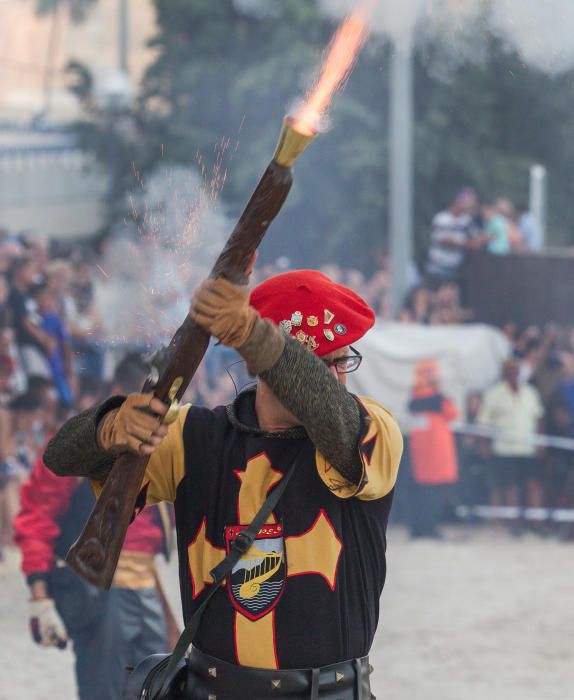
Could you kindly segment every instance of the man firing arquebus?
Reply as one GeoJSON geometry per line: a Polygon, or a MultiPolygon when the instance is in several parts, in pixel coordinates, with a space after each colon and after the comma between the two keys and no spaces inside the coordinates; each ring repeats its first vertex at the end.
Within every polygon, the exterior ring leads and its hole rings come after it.
{"type": "Polygon", "coordinates": [[[402,448],[402,437],[393,416],[374,400],[352,395],[345,387],[347,373],[357,369],[362,358],[351,346],[374,325],[374,313],[359,296],[320,273],[301,270],[278,275],[259,284],[252,293],[221,278],[205,282],[194,297],[190,313],[194,320],[222,343],[239,351],[251,374],[259,376],[256,388],[241,392],[232,404],[211,409],[186,405],[169,427],[160,423],[168,408],[147,393],[113,397],[68,421],[48,445],[44,457],[46,465],[57,474],[90,476],[98,492],[119,453],[130,451],[151,456],[137,505],[168,500],[175,504],[183,614],[186,623],[200,605],[212,579],[209,572],[223,560],[244,527],[249,525],[266,499],[294,464],[291,480],[258,536],[208,604],[189,656],[186,697],[215,700],[327,698],[345,700],[370,698],[368,655],[378,622],[380,596],[386,575],[386,529],[402,448]]]}

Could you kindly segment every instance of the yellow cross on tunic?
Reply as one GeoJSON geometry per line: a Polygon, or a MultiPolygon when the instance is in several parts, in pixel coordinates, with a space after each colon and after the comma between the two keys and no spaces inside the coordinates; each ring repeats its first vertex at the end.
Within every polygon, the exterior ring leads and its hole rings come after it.
{"type": "MultiPolygon", "coordinates": [[[[322,576],[333,591],[335,587],[337,568],[342,546],[324,510],[320,510],[314,523],[307,531],[299,535],[285,538],[287,577],[316,574],[322,576]]],[[[268,614],[256,620],[252,620],[235,610],[235,639],[237,658],[240,665],[273,669],[278,668],[275,639],[275,616],[273,608],[268,614]]],[[[271,488],[279,482],[283,475],[273,468],[266,454],[262,453],[248,461],[245,471],[235,471],[241,482],[237,506],[237,524],[249,525],[262,506],[271,488]]],[[[192,582],[192,594],[195,599],[212,579],[209,572],[225,558],[225,550],[211,544],[206,537],[206,522],[204,518],[194,541],[188,546],[188,556],[192,582]]],[[[275,524],[276,518],[272,513],[266,522],[275,524]]]]}

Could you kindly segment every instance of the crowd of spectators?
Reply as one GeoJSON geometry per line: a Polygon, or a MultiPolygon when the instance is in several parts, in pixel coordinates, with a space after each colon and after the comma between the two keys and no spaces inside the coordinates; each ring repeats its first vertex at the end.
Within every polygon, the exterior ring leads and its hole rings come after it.
{"type": "MultiPolygon", "coordinates": [[[[45,242],[36,236],[0,231],[0,548],[12,539],[12,521],[19,508],[19,491],[43,445],[70,413],[87,407],[106,395],[114,366],[126,352],[150,352],[169,340],[187,312],[190,291],[209,271],[198,265],[173,264],[174,253],[152,241],[134,241],[127,238],[110,240],[97,252],[86,246],[66,246],[45,242]]],[[[224,347],[212,345],[205,362],[201,364],[186,398],[196,403],[212,406],[227,402],[250,381],[237,357],[224,347]]],[[[356,270],[343,270],[334,265],[324,270],[335,279],[359,289],[380,314],[387,314],[388,292],[388,273],[384,270],[367,280],[356,270]]],[[[258,266],[253,282],[290,267],[289,260],[279,259],[276,264],[258,266]]]]}
{"type": "MultiPolygon", "coordinates": [[[[508,360],[500,370],[500,381],[481,395],[476,392],[467,397],[465,420],[491,430],[521,434],[524,438],[518,441],[460,433],[456,439],[460,478],[456,488],[451,489],[451,503],[489,503],[492,507],[508,506],[509,523],[513,532],[522,532],[526,524],[515,513],[524,507],[574,508],[574,450],[552,446],[544,437],[574,438],[574,329],[549,324],[544,327],[532,326],[521,329],[510,319],[502,329],[510,342],[511,352],[508,360]],[[531,438],[536,434],[543,436],[537,441],[531,438]]],[[[492,255],[537,252],[542,249],[542,234],[538,222],[526,206],[516,206],[507,199],[481,202],[473,190],[466,188],[461,190],[448,208],[436,214],[431,224],[427,258],[421,267],[419,283],[411,289],[399,314],[399,321],[427,325],[464,323],[474,319],[473,309],[465,308],[466,276],[470,256],[476,251],[483,250],[492,255]]],[[[558,529],[563,536],[574,536],[574,526],[566,524],[558,529]]],[[[534,525],[537,532],[548,533],[548,523],[534,525]]],[[[414,494],[418,487],[413,478],[414,494]]]]}
{"type": "Polygon", "coordinates": [[[516,205],[508,199],[500,198],[494,201],[481,200],[472,188],[464,188],[457,195],[448,208],[439,212],[434,216],[431,226],[428,255],[424,268],[425,282],[432,289],[447,283],[462,284],[469,252],[483,249],[494,255],[504,255],[514,252],[536,252],[542,249],[542,230],[536,218],[526,205],[516,205]]]}
{"type": "Polygon", "coordinates": [[[440,517],[457,511],[460,505],[465,515],[479,515],[495,520],[518,536],[529,529],[541,535],[555,534],[565,539],[574,539],[574,524],[568,516],[574,513],[574,364],[574,330],[550,325],[543,328],[532,326],[519,331],[513,323],[505,327],[511,350],[507,358],[501,365],[499,378],[482,392],[472,392],[466,398],[466,405],[455,407],[443,390],[437,363],[432,359],[420,361],[415,367],[412,392],[408,406],[411,418],[405,435],[407,447],[401,475],[403,482],[400,495],[402,518],[409,523],[413,537],[441,537],[438,525],[440,517]]]}
{"type": "MultiPolygon", "coordinates": [[[[550,324],[543,328],[535,326],[519,329],[511,319],[502,329],[511,344],[511,356],[500,372],[500,381],[482,396],[475,394],[468,397],[467,420],[497,430],[526,435],[525,440],[516,442],[467,435],[459,438],[459,452],[461,459],[461,477],[466,486],[463,501],[488,502],[493,506],[574,507],[574,451],[545,446],[543,441],[528,441],[528,433],[574,438],[574,333],[571,329],[550,324]],[[474,484],[469,493],[468,484],[474,484]]],[[[463,188],[448,208],[436,214],[431,224],[428,252],[419,284],[410,291],[400,315],[401,321],[427,324],[468,322],[474,318],[473,310],[464,306],[469,258],[476,251],[483,250],[492,255],[539,252],[542,248],[542,232],[539,223],[526,205],[516,205],[504,197],[494,201],[480,200],[471,188],[463,188]]]]}
{"type": "MultiPolygon", "coordinates": [[[[156,241],[110,240],[97,252],[86,246],[65,246],[44,242],[39,237],[0,230],[0,545],[10,540],[12,519],[18,508],[18,491],[42,445],[69,413],[87,406],[105,395],[114,364],[127,350],[148,351],[167,341],[187,313],[190,292],[207,273],[207,268],[184,263],[173,266],[174,250],[159,248],[156,241]]],[[[425,324],[458,324],[473,320],[473,311],[464,306],[464,273],[468,252],[486,247],[494,256],[514,250],[538,250],[541,236],[532,215],[504,200],[480,203],[472,190],[462,190],[448,209],[436,215],[432,223],[428,257],[397,318],[399,322],[425,324]]],[[[574,333],[556,327],[519,329],[511,322],[504,328],[519,362],[519,381],[533,386],[543,406],[540,427],[545,434],[574,437],[574,333]]],[[[201,365],[186,398],[210,407],[226,402],[251,380],[233,353],[222,347],[211,346],[205,362],[201,365]]],[[[574,505],[573,452],[537,449],[536,485],[527,487],[530,504],[574,505]]],[[[472,485],[472,494],[464,499],[490,499],[491,503],[520,502],[515,488],[502,494],[487,474],[487,443],[469,435],[458,439],[462,494],[472,485]]],[[[331,264],[320,269],[333,280],[353,288],[373,307],[378,317],[391,319],[390,285],[391,272],[388,259],[382,255],[377,269],[369,278],[359,271],[331,264]]],[[[288,258],[280,258],[272,264],[259,264],[253,272],[252,284],[292,267],[288,258]]],[[[480,415],[483,397],[469,396],[466,420],[487,420],[480,415]]]]}
{"type": "Polygon", "coordinates": [[[92,361],[98,354],[92,341],[100,329],[93,305],[92,267],[86,258],[75,253],[66,258],[50,255],[47,246],[37,239],[22,235],[16,236],[2,230],[0,234],[0,547],[11,540],[13,518],[19,507],[19,491],[45,441],[57,428],[69,412],[98,398],[102,392],[100,367],[92,361]]]}
{"type": "Polygon", "coordinates": [[[538,252],[542,249],[543,239],[541,226],[525,204],[517,205],[503,197],[494,201],[480,200],[473,189],[463,188],[449,206],[435,215],[430,226],[426,258],[416,273],[418,280],[409,292],[400,313],[400,320],[426,324],[449,323],[462,323],[472,320],[474,313],[472,309],[465,306],[467,302],[467,275],[470,257],[475,252],[484,251],[492,255],[520,254],[538,252]]]}
{"type": "MultiPolygon", "coordinates": [[[[496,507],[503,506],[557,509],[574,507],[574,449],[557,445],[552,442],[553,437],[574,440],[574,330],[549,325],[544,328],[532,326],[520,331],[511,322],[504,329],[511,343],[512,353],[501,369],[500,380],[482,395],[474,393],[467,397],[467,422],[502,432],[502,436],[489,438],[468,434],[459,436],[459,452],[461,464],[461,490],[459,497],[466,503],[488,503],[496,507]],[[508,439],[518,433],[523,439],[508,439]]],[[[511,513],[510,525],[513,532],[521,532],[527,524],[511,513]]],[[[572,522],[555,529],[568,539],[574,535],[572,522]]],[[[531,527],[544,535],[549,531],[548,523],[534,523],[531,527]]]]}

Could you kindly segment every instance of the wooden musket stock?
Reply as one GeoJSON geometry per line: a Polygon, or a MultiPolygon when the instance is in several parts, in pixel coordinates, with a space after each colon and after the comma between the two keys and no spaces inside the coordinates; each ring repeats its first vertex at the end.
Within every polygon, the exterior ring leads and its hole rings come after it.
{"type": "MultiPolygon", "coordinates": [[[[89,582],[102,589],[110,587],[148,462],[149,458],[125,453],[118,458],[105,482],[102,492],[79,538],[70,549],[66,558],[68,565],[89,582]]],[[[235,283],[244,283],[247,269],[267,229],[282,207],[292,185],[292,164],[313,137],[301,135],[293,130],[290,121],[286,118],[274,157],[264,173],[210,274],[212,278],[223,277],[235,283]]],[[[174,419],[181,398],[195,373],[208,347],[209,335],[188,316],[173,337],[166,351],[166,357],[159,375],[148,379],[144,390],[153,389],[153,395],[172,408],[165,419],[174,419]]]]}

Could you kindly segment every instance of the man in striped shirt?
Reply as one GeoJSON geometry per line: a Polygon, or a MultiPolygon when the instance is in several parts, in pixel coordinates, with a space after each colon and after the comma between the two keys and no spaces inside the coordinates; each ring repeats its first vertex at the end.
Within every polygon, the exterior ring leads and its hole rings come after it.
{"type": "Polygon", "coordinates": [[[466,188],[461,190],[449,208],[436,214],[432,223],[431,239],[426,266],[427,278],[433,287],[448,283],[460,284],[463,278],[465,265],[468,251],[475,250],[481,247],[485,242],[484,237],[477,234],[473,217],[476,212],[478,204],[478,199],[474,190],[466,188]]]}

